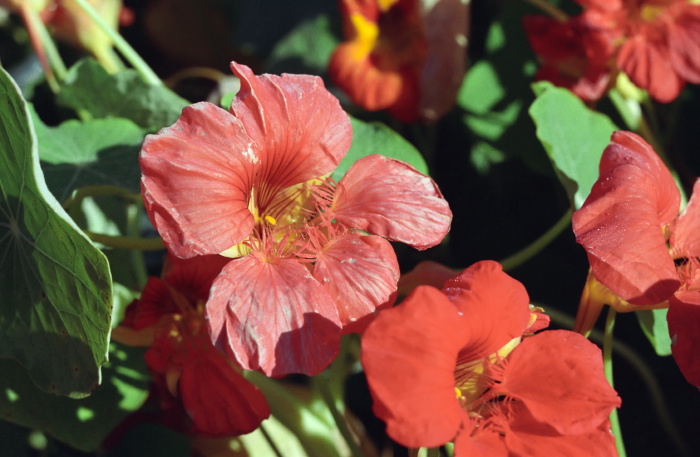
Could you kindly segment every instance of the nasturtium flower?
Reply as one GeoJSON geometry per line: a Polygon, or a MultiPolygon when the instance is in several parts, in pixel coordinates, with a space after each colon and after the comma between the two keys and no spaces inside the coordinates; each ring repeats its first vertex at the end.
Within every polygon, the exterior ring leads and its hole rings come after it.
{"type": "Polygon", "coordinates": [[[453,106],[456,94],[464,77],[468,21],[468,2],[411,0],[340,0],[345,41],[337,47],[329,63],[329,72],[333,80],[355,104],[371,111],[387,109],[393,116],[405,123],[420,120],[435,120],[442,116],[453,106]]]}
{"type": "Polygon", "coordinates": [[[566,331],[546,331],[533,336],[532,332],[545,328],[549,320],[538,309],[531,306],[523,285],[503,272],[496,262],[482,260],[447,282],[442,290],[429,286],[420,285],[398,306],[381,312],[363,334],[361,359],[374,403],[373,410],[387,425],[387,432],[396,442],[409,447],[437,447],[454,440],[456,457],[513,455],[556,456],[615,455],[615,449],[607,418],[612,409],[620,405],[620,399],[604,378],[601,350],[577,333],[566,331]]]}
{"type": "MultiPolygon", "coordinates": [[[[550,55],[563,47],[561,43],[577,43],[581,45],[570,57],[585,56],[588,60],[587,65],[580,61],[576,65],[587,70],[577,72],[581,79],[573,86],[578,89],[585,88],[602,64],[624,72],[635,85],[648,91],[651,97],[660,102],[670,102],[678,96],[687,82],[700,84],[700,4],[685,0],[576,0],[584,9],[581,14],[567,20],[565,25],[556,25],[554,20],[540,20],[549,24],[547,36],[542,36],[546,31],[529,28],[529,35],[535,51],[542,56],[550,55]],[[578,37],[571,36],[563,42],[557,40],[568,27],[572,28],[568,33],[579,31],[578,37]]],[[[557,79],[546,78],[557,84],[557,79]]]]}
{"type": "Polygon", "coordinates": [[[241,89],[228,112],[207,102],[186,107],[177,123],[146,138],[140,157],[144,203],[151,220],[172,252],[182,258],[216,253],[232,258],[214,282],[205,311],[213,341],[244,368],[275,375],[297,372],[313,375],[323,370],[337,354],[342,332],[362,331],[379,307],[392,305],[400,272],[395,254],[388,240],[405,242],[421,250],[438,244],[450,229],[451,211],[435,183],[406,163],[374,154],[356,161],[338,183],[328,178],[349,149],[352,133],[349,119],[318,77],[303,75],[254,75],[249,68],[232,62],[233,71],[241,80],[241,89]]]}
{"type": "Polygon", "coordinates": [[[700,255],[700,180],[696,181],[690,201],[680,215],[680,193],[669,171],[648,143],[636,134],[621,131],[613,133],[611,143],[602,154],[600,165],[600,175],[583,206],[573,214],[573,228],[578,243],[585,248],[591,267],[591,276],[584,292],[592,296],[585,300],[590,307],[585,313],[579,312],[578,320],[587,322],[576,327],[584,332],[590,329],[605,302],[619,311],[634,311],[640,309],[669,307],[668,320],[671,333],[673,354],[690,383],[700,386],[700,375],[689,377],[688,372],[700,373],[700,361],[688,353],[690,347],[700,344],[700,335],[692,330],[697,326],[695,290],[700,287],[700,278],[697,274],[697,260],[700,255]],[[685,299],[689,300],[682,306],[674,307],[685,299]]]}
{"type": "Polygon", "coordinates": [[[241,368],[235,365],[226,354],[214,347],[207,331],[204,315],[204,307],[212,282],[224,265],[224,258],[217,256],[203,256],[185,260],[170,255],[166,261],[162,278],[150,277],[141,297],[128,306],[123,323],[113,331],[113,338],[126,344],[149,347],[145,355],[146,364],[153,378],[164,414],[168,417],[168,422],[188,433],[210,437],[235,436],[251,432],[271,413],[262,393],[243,377],[241,368]]]}

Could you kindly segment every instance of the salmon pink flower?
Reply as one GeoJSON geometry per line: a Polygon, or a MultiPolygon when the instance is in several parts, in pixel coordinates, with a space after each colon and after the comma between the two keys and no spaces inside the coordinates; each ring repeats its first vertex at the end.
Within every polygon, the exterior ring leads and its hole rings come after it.
{"type": "Polygon", "coordinates": [[[269,406],[261,392],[243,377],[241,368],[235,365],[225,354],[214,347],[206,330],[204,307],[212,282],[224,265],[224,258],[217,256],[203,256],[185,260],[172,256],[167,259],[162,278],[150,278],[139,300],[134,301],[127,309],[124,321],[113,333],[113,338],[126,344],[150,346],[145,355],[147,366],[154,379],[164,412],[170,420],[180,418],[183,431],[209,437],[235,436],[251,432],[270,414],[269,406]]]}
{"type": "Polygon", "coordinates": [[[421,119],[436,120],[451,108],[463,78],[465,69],[465,47],[467,43],[468,2],[409,0],[340,0],[345,41],[338,46],[329,62],[329,73],[336,84],[348,95],[352,102],[370,111],[386,109],[395,117],[404,122],[413,122],[421,119]]]}
{"type": "Polygon", "coordinates": [[[374,402],[374,413],[387,423],[387,433],[399,443],[409,447],[437,447],[454,440],[456,456],[500,456],[517,455],[550,456],[616,455],[607,417],[612,409],[620,404],[620,399],[604,378],[601,351],[580,335],[567,331],[549,331],[529,336],[547,325],[548,318],[529,305],[529,298],[522,284],[505,274],[496,262],[483,260],[446,282],[442,291],[430,286],[419,286],[398,306],[381,312],[363,335],[361,358],[374,402]]]}
{"type": "Polygon", "coordinates": [[[337,354],[341,332],[362,331],[378,307],[392,304],[400,271],[389,239],[424,249],[438,244],[449,230],[451,212],[435,183],[406,163],[373,154],[357,161],[337,184],[327,177],[337,166],[351,144],[351,124],[338,102],[323,86],[320,78],[303,75],[253,75],[249,68],[233,63],[231,68],[241,80],[241,89],[228,112],[208,103],[198,103],[184,109],[181,117],[174,125],[146,138],[140,158],[144,202],[149,216],[171,251],[181,258],[217,253],[231,258],[213,285],[205,311],[213,341],[246,369],[260,370],[271,376],[297,372],[314,375],[324,369],[337,354]]]}
{"type": "Polygon", "coordinates": [[[629,132],[614,132],[610,145],[605,150],[600,161],[600,175],[584,205],[573,215],[573,229],[579,242],[586,250],[591,267],[591,278],[586,290],[597,290],[598,297],[586,301],[592,307],[584,312],[579,311],[578,320],[585,320],[587,324],[576,327],[584,332],[590,329],[604,303],[612,305],[619,311],[635,311],[644,306],[654,308],[669,307],[668,320],[671,331],[673,355],[689,381],[695,385],[700,385],[700,376],[691,376],[687,373],[700,371],[700,360],[686,352],[700,342],[700,337],[693,329],[698,325],[694,292],[700,285],[700,278],[697,274],[697,259],[700,255],[700,180],[696,181],[692,197],[683,212],[679,215],[681,196],[669,171],[653,150],[641,137],[629,132]],[[599,286],[591,285],[593,280],[600,282],[599,286]]]}

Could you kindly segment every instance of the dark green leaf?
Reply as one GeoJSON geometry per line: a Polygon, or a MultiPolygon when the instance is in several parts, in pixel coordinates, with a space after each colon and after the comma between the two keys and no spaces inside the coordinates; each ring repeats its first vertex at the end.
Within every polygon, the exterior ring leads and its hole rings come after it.
{"type": "Polygon", "coordinates": [[[610,141],[611,134],[618,129],[606,115],[591,110],[577,97],[568,90],[554,87],[549,83],[537,83],[534,91],[539,94],[529,111],[537,127],[537,135],[554,165],[559,177],[575,207],[580,208],[598,177],[598,165],[603,151],[610,141]]]}
{"type": "Polygon", "coordinates": [[[127,119],[114,118],[85,121],[69,120],[54,128],[47,127],[35,115],[34,122],[42,167],[47,185],[59,201],[64,201],[77,188],[90,185],[112,185],[126,188],[135,194],[139,192],[140,169],[138,163],[139,150],[145,134],[141,128],[127,119]]]}
{"type": "Polygon", "coordinates": [[[275,46],[268,60],[268,71],[272,73],[284,72],[322,74],[326,72],[330,57],[339,42],[332,32],[329,18],[325,15],[321,15],[315,18],[307,20],[301,23],[280,41],[275,46]]]}
{"type": "Polygon", "coordinates": [[[31,428],[40,430],[83,451],[94,451],[104,439],[126,416],[140,407],[147,397],[148,377],[143,360],[143,351],[113,344],[110,353],[110,361],[104,367],[105,382],[88,398],[77,400],[50,394],[37,389],[28,377],[25,370],[13,360],[0,360],[0,371],[3,375],[0,379],[0,418],[31,428]]]}
{"type": "Polygon", "coordinates": [[[354,162],[363,157],[374,154],[379,154],[406,162],[410,164],[423,174],[428,174],[428,168],[421,154],[412,144],[388,127],[380,123],[366,123],[355,118],[351,117],[353,132],[353,140],[350,149],[331,177],[338,182],[354,162]]]}
{"type": "Polygon", "coordinates": [[[87,395],[99,384],[100,366],[106,362],[111,308],[111,276],[105,256],[97,250],[66,214],[46,186],[40,167],[34,130],[27,106],[9,75],[0,69],[0,169],[3,173],[0,188],[0,357],[13,357],[26,367],[32,378],[42,389],[55,393],[78,397],[87,395]]]}
{"type": "Polygon", "coordinates": [[[138,125],[149,130],[155,130],[173,124],[179,116],[182,109],[190,103],[174,93],[164,86],[148,84],[133,70],[125,70],[116,74],[110,74],[97,62],[89,58],[80,61],[70,69],[57,99],[62,104],[68,107],[87,111],[95,118],[116,117],[130,119],[138,125]]]}

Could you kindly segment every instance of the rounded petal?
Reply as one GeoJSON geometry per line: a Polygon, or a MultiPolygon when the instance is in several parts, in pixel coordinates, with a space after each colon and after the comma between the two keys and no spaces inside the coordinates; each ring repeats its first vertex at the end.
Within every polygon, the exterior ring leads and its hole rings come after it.
{"type": "Polygon", "coordinates": [[[339,350],[341,326],[335,305],[325,288],[312,277],[305,265],[295,260],[285,259],[262,259],[256,252],[245,257],[229,261],[222,273],[214,282],[206,308],[206,313],[212,338],[216,346],[223,349],[245,369],[262,371],[269,376],[279,376],[291,373],[315,375],[327,367],[339,350]]]}
{"type": "Polygon", "coordinates": [[[254,431],[270,414],[270,409],[263,394],[232,367],[224,354],[212,348],[210,350],[191,353],[183,365],[179,385],[179,390],[183,406],[193,422],[191,432],[210,437],[236,436],[254,431]]]}
{"type": "Polygon", "coordinates": [[[281,189],[325,175],[334,170],[348,151],[352,140],[352,130],[349,118],[342,109],[337,99],[325,89],[323,82],[318,76],[285,74],[281,76],[267,74],[255,76],[248,67],[232,62],[231,67],[234,73],[241,81],[241,88],[231,106],[231,111],[240,121],[253,144],[253,149],[259,162],[257,180],[276,185],[281,189]]]}
{"type": "Polygon", "coordinates": [[[592,431],[609,416],[610,412],[621,404],[620,398],[604,376],[602,354],[599,348],[584,337],[577,333],[564,330],[549,330],[525,339],[511,353],[503,366],[495,369],[501,370],[500,383],[492,387],[500,394],[504,394],[523,403],[536,421],[550,426],[562,434],[584,434],[592,431]]]}
{"type": "Polygon", "coordinates": [[[417,171],[407,163],[375,154],[363,158],[354,163],[338,184],[331,207],[332,214],[338,221],[350,227],[406,243],[418,249],[424,249],[438,245],[449,231],[453,213],[433,180],[417,171]]]}
{"type": "Polygon", "coordinates": [[[670,240],[670,245],[672,249],[672,255],[675,257],[700,257],[700,179],[697,179],[693,187],[693,193],[686,207],[676,220],[675,226],[673,227],[670,240]]]}
{"type": "Polygon", "coordinates": [[[393,248],[389,242],[378,236],[362,236],[356,233],[347,233],[334,239],[317,254],[312,274],[319,282],[325,286],[336,305],[344,332],[362,332],[379,308],[389,306],[395,301],[399,272],[399,265],[393,248]]]}
{"type": "Polygon", "coordinates": [[[142,169],[141,184],[145,207],[152,222],[168,247],[176,256],[186,258],[198,255],[217,254],[243,241],[250,233],[254,224],[253,217],[248,208],[248,196],[250,189],[254,163],[245,153],[251,149],[251,141],[240,122],[234,116],[210,103],[202,102],[184,108],[181,116],[173,126],[161,130],[155,135],[148,135],[143,145],[139,161],[142,169]]]}
{"type": "Polygon", "coordinates": [[[387,424],[387,433],[397,442],[408,447],[438,447],[454,439],[460,427],[463,412],[457,400],[455,390],[454,367],[458,351],[462,347],[466,336],[463,327],[467,320],[442,292],[429,286],[419,286],[398,306],[382,311],[369,326],[363,336],[361,357],[374,403],[374,413],[387,424]]]}
{"type": "Polygon", "coordinates": [[[208,298],[210,289],[214,280],[221,272],[224,266],[232,259],[217,255],[198,256],[187,259],[182,259],[169,253],[163,267],[162,275],[163,281],[185,296],[191,304],[195,304],[201,300],[205,301],[208,298]]]}
{"type": "Polygon", "coordinates": [[[572,222],[577,241],[585,248],[594,276],[602,283],[626,301],[640,305],[650,305],[666,301],[680,285],[673,260],[669,254],[662,228],[670,223],[677,214],[680,202],[680,194],[669,171],[650,147],[641,137],[629,132],[615,132],[601,159],[600,175],[583,207],[574,213],[572,222]]]}
{"type": "Polygon", "coordinates": [[[423,261],[417,265],[411,271],[401,275],[398,284],[398,291],[400,296],[408,295],[413,289],[420,285],[429,285],[441,289],[447,280],[455,276],[459,272],[434,261],[423,261]]]}
{"type": "Polygon", "coordinates": [[[690,4],[683,2],[673,6],[681,9],[674,19],[668,26],[668,38],[670,58],[674,68],[679,75],[686,81],[696,84],[700,84],[700,5],[694,4],[690,4]]]}
{"type": "Polygon", "coordinates": [[[637,35],[627,39],[620,48],[617,58],[617,66],[624,71],[635,85],[647,90],[654,99],[664,104],[676,99],[686,84],[676,72],[673,66],[668,46],[663,42],[651,40],[642,35],[637,35]]]}
{"type": "Polygon", "coordinates": [[[466,317],[463,330],[469,337],[459,355],[459,362],[471,362],[494,354],[515,338],[521,337],[527,330],[530,324],[529,296],[522,284],[502,271],[502,266],[494,261],[482,261],[476,263],[445,283],[443,291],[466,317]]]}
{"type": "Polygon", "coordinates": [[[145,328],[154,326],[164,315],[171,314],[180,313],[181,311],[177,306],[166,283],[158,277],[149,277],[142,293],[140,299],[133,301],[126,310],[124,319],[121,325],[136,330],[140,330],[145,328]]]}
{"type": "Polygon", "coordinates": [[[674,359],[688,382],[700,389],[700,358],[698,352],[700,345],[700,290],[677,292],[669,301],[669,307],[667,318],[669,332],[672,342],[671,348],[674,359]]]}

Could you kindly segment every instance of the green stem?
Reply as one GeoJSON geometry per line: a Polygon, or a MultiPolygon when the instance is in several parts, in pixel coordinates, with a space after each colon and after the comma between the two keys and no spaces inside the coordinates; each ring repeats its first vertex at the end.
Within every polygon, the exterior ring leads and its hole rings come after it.
{"type": "Polygon", "coordinates": [[[48,84],[52,92],[56,95],[60,90],[60,85],[58,79],[63,79],[65,76],[65,66],[56,49],[55,45],[38,13],[32,9],[29,3],[24,3],[20,8],[20,13],[25,23],[32,45],[41,64],[48,84]]]}
{"type": "Polygon", "coordinates": [[[272,449],[276,457],[283,457],[283,456],[276,444],[270,435],[266,430],[264,422],[259,425],[261,433],[264,437],[269,445],[272,449]]]}
{"type": "Polygon", "coordinates": [[[100,28],[112,41],[114,45],[124,57],[134,68],[147,83],[155,85],[163,85],[162,81],[126,40],[115,30],[109,26],[86,0],[74,0],[80,7],[100,28]]]}
{"type": "Polygon", "coordinates": [[[123,187],[110,185],[97,185],[95,186],[86,186],[76,189],[70,197],[63,202],[62,207],[67,210],[67,209],[76,204],[82,203],[82,200],[88,197],[103,196],[117,196],[133,202],[139,202],[141,198],[140,194],[133,193],[123,187]]]}
{"type": "Polygon", "coordinates": [[[161,237],[147,238],[120,236],[114,236],[85,231],[86,235],[94,242],[100,243],[108,247],[144,251],[152,251],[166,249],[161,237]]]}
{"type": "Polygon", "coordinates": [[[570,225],[573,210],[569,209],[550,229],[522,250],[500,261],[504,271],[508,271],[517,267],[524,263],[539,253],[570,225]]]}
{"type": "Polygon", "coordinates": [[[530,4],[541,10],[553,18],[561,22],[565,22],[568,18],[568,15],[554,5],[550,3],[545,0],[525,0],[530,4]]]}
{"type": "Polygon", "coordinates": [[[428,448],[427,451],[427,456],[425,457],[440,457],[440,448],[438,447],[434,447],[436,448],[428,448]]]}
{"type": "MultiPolygon", "coordinates": [[[[613,375],[613,364],[612,360],[613,346],[613,331],[615,322],[616,312],[613,307],[609,307],[609,309],[605,325],[603,344],[603,358],[605,375],[610,385],[614,388],[613,375]]],[[[611,430],[615,438],[615,443],[619,457],[626,457],[626,453],[617,412],[617,407],[610,413],[611,430]]]]}
{"type": "Polygon", "coordinates": [[[344,417],[338,409],[336,401],[333,397],[328,379],[328,374],[324,372],[312,378],[315,386],[318,390],[321,396],[329,410],[341,434],[345,440],[350,450],[353,457],[362,457],[363,455],[359,447],[355,438],[350,430],[344,417]]]}

